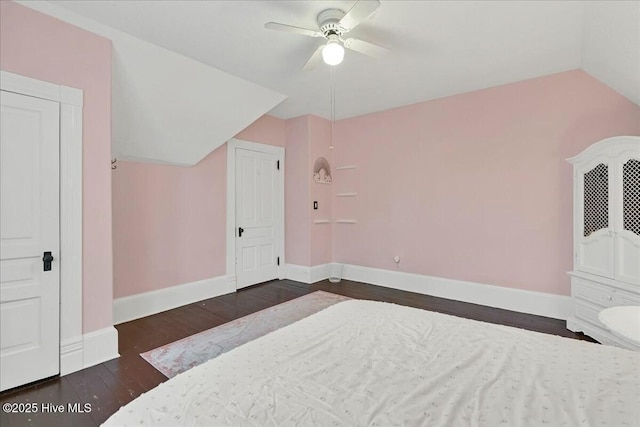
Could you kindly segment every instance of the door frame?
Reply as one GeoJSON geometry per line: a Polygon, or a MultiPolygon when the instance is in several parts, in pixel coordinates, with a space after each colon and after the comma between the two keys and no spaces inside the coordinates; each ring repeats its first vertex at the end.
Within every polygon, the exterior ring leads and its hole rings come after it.
{"type": "Polygon", "coordinates": [[[227,142],[227,201],[226,224],[226,272],[228,289],[237,290],[236,265],[236,154],[237,148],[276,155],[280,163],[281,172],[277,180],[278,188],[276,199],[276,204],[278,211],[276,215],[275,238],[276,250],[280,257],[280,264],[278,268],[278,279],[284,279],[285,252],[284,247],[285,238],[284,219],[284,157],[285,151],[284,147],[280,147],[247,141],[233,138],[227,142]]]}
{"type": "Polygon", "coordinates": [[[60,183],[60,317],[59,321],[60,333],[60,376],[64,375],[84,368],[82,317],[82,195],[82,125],[83,91],[78,89],[39,80],[0,70],[0,89],[9,92],[58,102],[60,106],[60,183]]]}

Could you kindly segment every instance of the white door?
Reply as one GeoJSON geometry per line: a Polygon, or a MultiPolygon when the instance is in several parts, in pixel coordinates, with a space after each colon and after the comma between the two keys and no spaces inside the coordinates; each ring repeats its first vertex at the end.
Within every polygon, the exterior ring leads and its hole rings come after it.
{"type": "Polygon", "coordinates": [[[3,91],[1,95],[0,138],[0,390],[5,390],[59,373],[59,143],[59,103],[3,91]],[[50,252],[53,259],[49,270],[45,271],[45,252],[50,252]]]}
{"type": "Polygon", "coordinates": [[[279,176],[282,172],[279,168],[279,160],[276,154],[268,153],[236,148],[236,277],[238,289],[277,278],[280,252],[278,241],[278,236],[281,231],[279,221],[280,198],[282,197],[279,176]]]}

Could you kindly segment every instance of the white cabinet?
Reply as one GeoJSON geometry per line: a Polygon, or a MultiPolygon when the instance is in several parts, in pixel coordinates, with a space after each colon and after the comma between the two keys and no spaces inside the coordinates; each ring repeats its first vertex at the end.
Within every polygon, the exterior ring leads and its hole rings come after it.
{"type": "Polygon", "coordinates": [[[569,160],[574,166],[574,271],[570,272],[572,279],[572,296],[574,300],[574,316],[567,321],[568,328],[575,331],[582,331],[598,340],[633,348],[630,343],[622,342],[607,331],[597,318],[597,312],[609,306],[640,304],[640,137],[614,137],[598,142],[569,160]]]}

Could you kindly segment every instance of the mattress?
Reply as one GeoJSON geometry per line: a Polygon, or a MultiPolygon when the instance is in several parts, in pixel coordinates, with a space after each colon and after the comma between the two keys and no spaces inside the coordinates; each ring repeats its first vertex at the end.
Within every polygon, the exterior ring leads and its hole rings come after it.
{"type": "Polygon", "coordinates": [[[554,426],[640,426],[640,354],[632,351],[456,317],[388,303],[353,300],[339,303],[295,323],[250,342],[173,378],[135,399],[109,418],[104,426],[386,426],[554,426]]]}

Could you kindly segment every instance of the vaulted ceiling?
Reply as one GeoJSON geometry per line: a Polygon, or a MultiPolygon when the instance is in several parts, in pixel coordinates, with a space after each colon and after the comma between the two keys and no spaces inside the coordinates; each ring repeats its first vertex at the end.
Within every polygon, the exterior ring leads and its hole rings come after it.
{"type": "MultiPolygon", "coordinates": [[[[112,155],[121,159],[188,165],[195,164],[265,113],[285,119],[307,114],[331,118],[331,67],[322,63],[310,72],[300,69],[325,39],[264,29],[264,23],[273,21],[316,30],[318,13],[330,7],[348,11],[356,0],[304,1],[253,0],[153,1],[143,0],[39,1],[15,1],[108,38],[113,42],[112,155]]],[[[345,118],[579,68],[584,70],[634,102],[640,105],[640,0],[624,1],[565,0],[545,1],[421,1],[381,0],[379,8],[348,35],[389,48],[392,53],[378,60],[347,50],[343,63],[335,67],[335,119],[345,118]]]]}
{"type": "MultiPolygon", "coordinates": [[[[381,59],[373,59],[348,50],[342,64],[336,67],[336,118],[344,118],[573,69],[582,68],[640,105],[640,1],[415,1],[381,0],[381,7],[370,17],[349,34],[391,49],[391,54],[381,59]]],[[[316,1],[77,1],[56,1],[64,8],[287,96],[286,100],[269,112],[274,116],[288,118],[310,113],[330,118],[330,67],[324,64],[309,72],[301,71],[303,64],[323,40],[264,29],[264,23],[273,21],[317,29],[316,16],[324,9],[337,8],[347,11],[354,4],[354,0],[316,1]]]]}

